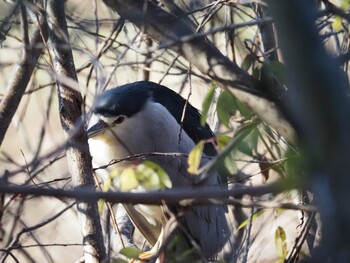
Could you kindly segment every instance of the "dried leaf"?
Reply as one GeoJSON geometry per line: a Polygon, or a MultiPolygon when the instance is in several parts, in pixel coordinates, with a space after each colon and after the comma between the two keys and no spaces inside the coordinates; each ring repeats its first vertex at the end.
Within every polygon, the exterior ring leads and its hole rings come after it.
{"type": "Polygon", "coordinates": [[[260,157],[259,155],[259,167],[261,171],[261,173],[263,177],[263,183],[267,183],[266,182],[269,178],[269,173],[272,164],[268,162],[268,160],[265,156],[261,155],[260,157]]]}

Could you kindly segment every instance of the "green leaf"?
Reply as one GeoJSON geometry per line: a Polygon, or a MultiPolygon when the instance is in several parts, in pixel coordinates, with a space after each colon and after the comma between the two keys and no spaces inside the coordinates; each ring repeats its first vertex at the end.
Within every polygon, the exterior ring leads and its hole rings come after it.
{"type": "Polygon", "coordinates": [[[286,83],[286,79],[285,66],[284,64],[278,61],[273,61],[265,60],[261,69],[261,76],[260,78],[262,82],[264,82],[269,85],[275,85],[276,80],[283,84],[286,83]]]}
{"type": "Polygon", "coordinates": [[[204,99],[202,105],[202,112],[200,121],[202,126],[205,126],[208,113],[213,100],[215,94],[215,90],[217,86],[215,82],[212,82],[209,89],[207,94],[204,99]]]}
{"type": "Polygon", "coordinates": [[[307,155],[304,154],[302,150],[297,153],[296,154],[295,149],[289,148],[288,148],[286,152],[284,158],[285,160],[284,165],[284,169],[287,180],[292,180],[287,183],[295,182],[301,179],[299,175],[303,174],[306,169],[308,160],[307,155]]]}
{"type": "Polygon", "coordinates": [[[233,174],[236,169],[235,158],[235,150],[236,152],[238,146],[249,134],[259,123],[259,121],[255,120],[241,126],[235,133],[234,137],[230,138],[226,136],[220,137],[222,136],[218,136],[217,139],[220,151],[217,157],[217,159],[218,165],[223,164],[228,171],[232,174],[233,174]]]}
{"type": "Polygon", "coordinates": [[[231,139],[232,138],[226,135],[220,135],[216,137],[216,141],[218,145],[218,149],[221,151],[229,142],[231,139]]]}
{"type": "Polygon", "coordinates": [[[237,167],[236,162],[234,158],[234,149],[229,155],[224,158],[224,165],[226,169],[231,175],[236,173],[237,171],[237,167]]]}
{"type": "Polygon", "coordinates": [[[250,70],[249,69],[252,65],[255,59],[253,55],[249,54],[243,59],[241,66],[242,69],[246,71],[250,70]]]}
{"type": "Polygon", "coordinates": [[[259,133],[258,124],[258,122],[255,126],[251,126],[247,129],[245,131],[246,133],[245,138],[242,139],[242,141],[238,142],[237,147],[238,150],[242,153],[246,155],[251,157],[255,157],[255,153],[259,152],[258,151],[259,133]]]}
{"type": "Polygon", "coordinates": [[[139,182],[137,179],[136,174],[134,168],[130,167],[123,169],[120,175],[120,190],[123,191],[129,191],[138,187],[139,186],[139,182]]]}
{"type": "Polygon", "coordinates": [[[277,227],[275,234],[275,242],[278,254],[281,259],[283,258],[283,259],[287,257],[288,252],[287,249],[286,238],[286,234],[283,228],[279,226],[280,227],[277,227]]]}
{"type": "MultiPolygon", "coordinates": [[[[230,153],[225,156],[223,160],[223,164],[226,170],[229,174],[234,174],[237,170],[237,166],[234,157],[235,157],[236,149],[235,147],[234,149],[232,149],[230,153]]],[[[222,151],[228,144],[232,138],[226,135],[220,135],[216,137],[216,143],[217,141],[219,151],[222,151]]]]}
{"type": "Polygon", "coordinates": [[[257,128],[257,125],[261,122],[257,119],[254,120],[248,123],[241,125],[236,131],[234,137],[235,138],[237,139],[237,145],[242,141],[248,136],[250,135],[253,130],[257,128]]]}
{"type": "Polygon", "coordinates": [[[262,65],[261,72],[261,80],[266,81],[264,82],[268,83],[273,80],[273,76],[274,77],[272,64],[270,60],[265,60],[262,65]]]}
{"type": "Polygon", "coordinates": [[[146,161],[142,163],[144,164],[144,165],[154,170],[154,171],[157,175],[159,179],[161,189],[170,188],[172,187],[172,183],[169,176],[162,167],[155,163],[150,161],[146,161]]]}
{"type": "MultiPolygon", "coordinates": [[[[264,210],[260,210],[258,211],[252,215],[252,221],[259,217],[260,216],[266,211],[264,210]]],[[[241,223],[237,229],[238,231],[242,229],[248,225],[249,219],[249,218],[247,219],[241,223]]]]}
{"type": "Polygon", "coordinates": [[[257,67],[256,67],[254,68],[253,68],[252,72],[252,76],[256,79],[260,79],[261,73],[261,69],[257,67]]]}
{"type": "Polygon", "coordinates": [[[255,153],[258,152],[258,145],[260,133],[258,125],[252,130],[252,131],[249,137],[250,141],[251,148],[255,153]]]}
{"type": "Polygon", "coordinates": [[[238,110],[245,120],[250,120],[252,118],[253,114],[253,112],[244,104],[238,100],[236,100],[236,106],[238,110]]]}
{"type": "Polygon", "coordinates": [[[245,154],[249,156],[253,156],[253,152],[251,148],[245,141],[241,141],[237,146],[237,148],[240,152],[245,154]]]}
{"type": "Polygon", "coordinates": [[[217,112],[220,122],[228,128],[230,128],[229,124],[230,120],[231,117],[235,114],[237,109],[236,106],[236,100],[233,96],[232,94],[225,90],[224,89],[219,96],[217,104],[217,112]]]}
{"type": "Polygon", "coordinates": [[[200,164],[204,147],[204,141],[200,141],[191,151],[189,154],[188,159],[188,172],[192,174],[197,174],[200,164]]]}
{"type": "Polygon", "coordinates": [[[142,253],[142,250],[139,249],[134,247],[126,247],[122,249],[121,249],[119,253],[124,256],[131,259],[131,258],[136,259],[137,259],[140,253],[142,253]]]}

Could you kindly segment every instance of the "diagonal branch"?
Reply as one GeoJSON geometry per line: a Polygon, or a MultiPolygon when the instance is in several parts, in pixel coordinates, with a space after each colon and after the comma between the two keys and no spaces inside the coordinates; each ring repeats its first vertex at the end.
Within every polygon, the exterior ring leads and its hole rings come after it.
{"type": "MultiPolygon", "coordinates": [[[[0,147],[5,136],[7,130],[17,109],[23,95],[30,80],[33,71],[43,50],[44,44],[44,40],[46,43],[47,37],[47,24],[43,15],[40,15],[39,23],[31,38],[29,45],[27,41],[23,41],[28,45],[24,45],[22,57],[16,68],[12,78],[7,88],[7,92],[4,97],[1,101],[0,106],[0,147]]],[[[24,35],[24,39],[27,38],[25,31],[24,35]]],[[[24,29],[26,32],[28,29],[24,29]]]]}

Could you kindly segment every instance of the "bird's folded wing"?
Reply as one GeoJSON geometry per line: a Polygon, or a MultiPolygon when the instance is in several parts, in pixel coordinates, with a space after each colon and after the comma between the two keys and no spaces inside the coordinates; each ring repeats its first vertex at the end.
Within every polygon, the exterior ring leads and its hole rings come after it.
{"type": "Polygon", "coordinates": [[[146,218],[133,207],[135,206],[128,204],[124,204],[124,206],[130,218],[134,224],[149,243],[153,246],[157,241],[161,231],[161,225],[156,225],[150,224],[146,218]]]}

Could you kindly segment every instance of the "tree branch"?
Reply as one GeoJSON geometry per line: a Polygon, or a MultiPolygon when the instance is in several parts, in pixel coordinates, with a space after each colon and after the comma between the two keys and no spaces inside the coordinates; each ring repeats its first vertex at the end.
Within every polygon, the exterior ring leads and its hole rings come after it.
{"type": "MultiPolygon", "coordinates": [[[[116,192],[112,191],[104,192],[95,191],[94,189],[77,187],[72,190],[68,190],[29,186],[25,185],[15,185],[3,183],[0,184],[0,193],[18,194],[22,196],[32,195],[37,196],[64,197],[71,198],[75,198],[81,201],[96,201],[100,199],[113,203],[136,204],[152,204],[156,205],[163,204],[164,202],[170,205],[180,204],[180,201],[191,199],[196,199],[197,202],[216,205],[218,202],[208,201],[210,199],[223,199],[231,197],[240,197],[244,195],[255,196],[260,196],[271,193],[275,194],[295,188],[297,186],[288,185],[282,181],[259,186],[249,187],[236,185],[233,189],[212,188],[209,192],[207,188],[194,190],[190,187],[184,187],[173,189],[168,189],[163,191],[143,192],[116,192]]],[[[291,205],[283,205],[287,208],[296,209],[291,205]]],[[[251,203],[247,203],[248,207],[252,206],[251,203]]],[[[240,205],[245,206],[244,201],[240,205]]],[[[232,201],[237,205],[237,201],[232,201]]]]}
{"type": "MultiPolygon", "coordinates": [[[[10,82],[6,88],[7,92],[3,98],[0,103],[0,148],[1,146],[7,130],[11,122],[20,102],[23,95],[29,82],[34,69],[43,50],[44,44],[47,40],[47,23],[44,15],[40,15],[38,21],[38,25],[31,38],[29,45],[24,45],[23,48],[22,59],[18,64],[13,74],[13,76],[10,82]]],[[[25,40],[28,29],[24,29],[24,44],[29,44],[25,40]]]]}
{"type": "Polygon", "coordinates": [[[288,99],[288,103],[292,115],[297,116],[298,133],[302,147],[305,151],[309,170],[307,179],[311,182],[319,206],[322,223],[322,234],[321,247],[314,254],[313,262],[350,262],[350,225],[350,211],[348,201],[350,197],[349,185],[350,181],[349,175],[350,143],[349,137],[350,131],[349,117],[350,113],[350,106],[348,94],[349,87],[344,73],[337,67],[335,61],[327,53],[315,26],[316,13],[312,1],[297,0],[291,1],[269,0],[271,13],[274,17],[283,54],[288,68],[287,72],[290,82],[289,89],[291,93],[288,99]]]}
{"type": "MultiPolygon", "coordinates": [[[[59,99],[61,124],[68,138],[74,130],[74,136],[70,137],[70,141],[68,143],[67,156],[69,167],[74,185],[78,187],[86,188],[93,192],[95,190],[92,172],[91,158],[87,142],[87,136],[83,128],[81,116],[82,98],[79,92],[59,80],[61,75],[74,81],[78,82],[73,60],[72,52],[70,47],[64,8],[64,0],[51,0],[47,1],[50,33],[50,39],[51,41],[49,50],[54,64],[54,68],[57,75],[57,80],[59,99]]],[[[101,227],[96,200],[89,200],[89,202],[83,202],[80,200],[77,204],[79,217],[81,222],[81,228],[84,239],[84,256],[85,262],[101,262],[106,257],[101,227]]]]}

